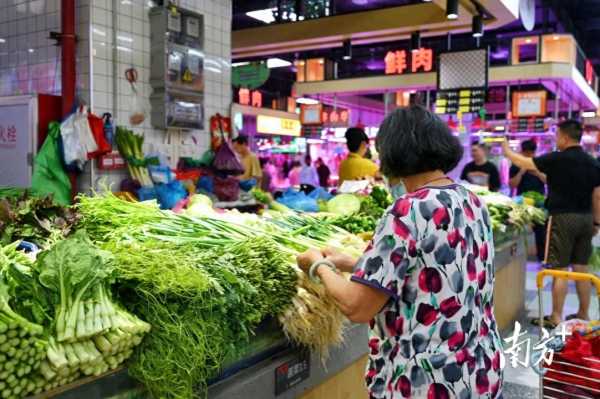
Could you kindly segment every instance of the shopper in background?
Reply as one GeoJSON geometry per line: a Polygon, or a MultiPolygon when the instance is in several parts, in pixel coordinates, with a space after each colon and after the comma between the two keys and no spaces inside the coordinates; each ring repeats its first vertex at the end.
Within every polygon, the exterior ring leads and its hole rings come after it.
{"type": "Polygon", "coordinates": [[[317,173],[319,178],[319,184],[320,186],[325,188],[329,187],[329,180],[331,173],[329,168],[324,162],[322,158],[318,158],[316,162],[317,169],[317,173]]]}
{"type": "Polygon", "coordinates": [[[261,187],[262,169],[258,157],[252,152],[250,150],[248,143],[248,137],[244,135],[238,135],[233,141],[233,148],[239,156],[245,172],[239,177],[240,181],[244,181],[254,179],[256,180],[256,186],[261,187]]]}
{"type": "MultiPolygon", "coordinates": [[[[515,165],[511,165],[509,174],[510,178],[509,184],[512,189],[515,190],[517,195],[521,195],[528,192],[536,192],[545,195],[545,190],[546,176],[542,173],[536,170],[528,170],[515,165]]],[[[534,224],[532,228],[535,236],[536,248],[537,256],[539,261],[543,263],[545,254],[546,226],[534,224]]],[[[532,140],[526,140],[521,143],[521,154],[526,157],[531,158],[535,156],[537,149],[537,144],[532,140]]]]}
{"type": "Polygon", "coordinates": [[[304,160],[304,164],[301,168],[299,178],[301,187],[304,191],[308,193],[312,191],[319,186],[319,179],[316,168],[312,165],[312,161],[310,155],[306,155],[304,160]]]}
{"type": "MultiPolygon", "coordinates": [[[[517,166],[513,164],[510,168],[510,181],[509,183],[511,188],[516,190],[516,194],[519,195],[531,191],[545,194],[545,190],[546,176],[542,173],[536,170],[528,170],[517,166]]],[[[531,158],[535,156],[537,149],[537,144],[532,140],[526,140],[521,143],[521,154],[526,157],[531,158]]]]}
{"type": "MultiPolygon", "coordinates": [[[[553,152],[536,158],[527,157],[513,152],[506,141],[503,143],[505,155],[519,168],[547,175],[548,191],[547,207],[550,214],[548,241],[546,245],[546,265],[552,268],[566,270],[571,266],[575,272],[588,273],[587,263],[592,253],[591,241],[594,234],[594,226],[600,226],[600,164],[583,150],[580,144],[583,131],[580,122],[569,120],[559,124],[556,138],[556,142],[559,152],[553,152]]],[[[544,316],[544,327],[553,328],[562,321],[563,308],[568,289],[568,281],[563,279],[554,279],[552,290],[553,309],[551,315],[544,316]]],[[[576,283],[579,306],[578,314],[568,315],[567,319],[577,318],[589,321],[589,308],[591,297],[591,283],[582,281],[576,283]]],[[[534,319],[533,323],[538,324],[540,320],[534,319]]]]}
{"type": "Polygon", "coordinates": [[[361,180],[367,178],[376,178],[378,175],[378,166],[372,161],[364,157],[368,150],[369,140],[364,130],[360,128],[353,127],[348,129],[345,134],[346,141],[349,152],[347,158],[340,164],[339,173],[339,182],[340,186],[346,180],[361,180]]]}
{"type": "Polygon", "coordinates": [[[269,167],[270,163],[268,158],[260,158],[260,163],[262,172],[262,176],[260,189],[266,192],[270,192],[272,188],[272,174],[269,167]]]}
{"type": "Polygon", "coordinates": [[[329,249],[322,251],[309,250],[298,257],[298,265],[314,279],[321,282],[350,321],[370,324],[368,369],[366,379],[370,398],[384,399],[407,398],[500,398],[502,389],[502,346],[493,313],[494,253],[490,216],[483,202],[461,185],[454,184],[445,174],[457,166],[462,156],[462,146],[443,121],[430,111],[419,105],[394,110],[383,122],[376,139],[383,174],[395,192],[398,185],[404,186],[408,194],[396,196],[394,204],[384,215],[368,248],[359,260],[329,249]],[[337,271],[354,273],[349,281],[337,271]]]}
{"type": "Polygon", "coordinates": [[[299,186],[300,184],[300,177],[301,165],[299,161],[292,161],[290,170],[288,174],[288,181],[290,186],[292,187],[299,186]]]}
{"type": "Polygon", "coordinates": [[[499,172],[497,167],[487,159],[487,149],[484,144],[476,143],[472,143],[471,150],[472,161],[465,165],[461,175],[461,179],[470,183],[473,184],[486,187],[491,191],[498,191],[501,185],[499,172]]]}

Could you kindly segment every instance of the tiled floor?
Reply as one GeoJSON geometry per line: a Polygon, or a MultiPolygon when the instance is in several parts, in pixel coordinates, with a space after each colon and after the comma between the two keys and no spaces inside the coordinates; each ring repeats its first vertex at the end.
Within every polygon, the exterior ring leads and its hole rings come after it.
{"type": "MultiPolygon", "coordinates": [[[[505,372],[505,384],[503,393],[504,399],[539,398],[539,377],[532,369],[518,368],[514,369],[507,365],[505,372]]],[[[539,329],[530,323],[530,319],[539,317],[538,308],[539,310],[538,297],[536,283],[536,276],[541,267],[536,263],[529,263],[527,267],[527,274],[526,287],[527,291],[526,304],[527,315],[520,321],[522,329],[526,329],[532,339],[532,343],[536,343],[539,336],[539,329]]],[[[565,306],[564,316],[574,313],[578,310],[578,301],[574,284],[570,284],[565,306]]],[[[543,293],[542,304],[545,314],[549,314],[551,307],[551,280],[549,277],[545,282],[543,293]]],[[[594,290],[591,295],[593,296],[590,317],[595,320],[600,319],[600,316],[597,299],[597,294],[594,290]]]]}

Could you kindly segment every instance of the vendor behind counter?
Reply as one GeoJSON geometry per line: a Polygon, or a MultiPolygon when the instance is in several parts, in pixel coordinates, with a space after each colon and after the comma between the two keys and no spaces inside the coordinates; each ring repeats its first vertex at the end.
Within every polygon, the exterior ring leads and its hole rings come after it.
{"type": "Polygon", "coordinates": [[[375,178],[379,176],[378,167],[374,162],[364,157],[367,153],[369,144],[369,140],[364,130],[360,128],[352,127],[346,131],[345,136],[349,153],[347,158],[340,164],[339,175],[339,186],[346,180],[361,180],[367,178],[375,178]]]}
{"type": "Polygon", "coordinates": [[[244,173],[240,176],[240,180],[243,181],[254,179],[256,180],[256,186],[261,187],[262,173],[262,169],[258,157],[252,152],[250,150],[247,136],[243,135],[240,135],[233,140],[233,147],[235,151],[239,156],[243,167],[244,167],[244,173]]]}

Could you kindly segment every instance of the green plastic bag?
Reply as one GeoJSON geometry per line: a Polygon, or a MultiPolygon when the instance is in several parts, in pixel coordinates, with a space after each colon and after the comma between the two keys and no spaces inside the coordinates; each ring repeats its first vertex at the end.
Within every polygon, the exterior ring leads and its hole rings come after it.
{"type": "Polygon", "coordinates": [[[32,180],[32,188],[35,192],[47,194],[52,194],[55,202],[61,205],[69,205],[71,202],[71,184],[68,176],[64,170],[62,164],[60,157],[58,140],[60,135],[60,125],[56,122],[50,122],[48,129],[48,134],[40,150],[36,156],[34,162],[34,168],[32,180]]]}

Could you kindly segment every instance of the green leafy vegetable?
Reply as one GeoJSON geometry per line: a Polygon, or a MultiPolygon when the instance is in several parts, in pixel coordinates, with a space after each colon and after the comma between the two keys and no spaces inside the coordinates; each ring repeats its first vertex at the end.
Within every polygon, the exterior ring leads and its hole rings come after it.
{"type": "Polygon", "coordinates": [[[360,199],[354,195],[350,194],[339,194],[328,201],[328,210],[329,212],[341,215],[347,215],[359,212],[360,211],[361,203],[360,199]]]}

